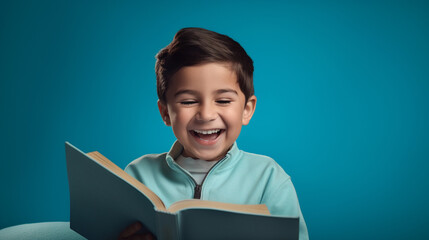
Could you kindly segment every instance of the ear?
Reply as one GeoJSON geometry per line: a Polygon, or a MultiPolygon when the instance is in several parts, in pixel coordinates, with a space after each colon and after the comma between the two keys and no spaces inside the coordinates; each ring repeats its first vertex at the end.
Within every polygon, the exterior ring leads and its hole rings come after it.
{"type": "Polygon", "coordinates": [[[158,99],[157,105],[158,103],[158,108],[164,123],[166,124],[164,125],[171,126],[171,123],[170,118],[168,113],[168,109],[166,105],[159,100],[158,99]]]}
{"type": "Polygon", "coordinates": [[[257,99],[256,96],[252,95],[248,100],[244,108],[242,119],[242,123],[243,125],[247,125],[250,121],[254,113],[256,106],[257,99]]]}

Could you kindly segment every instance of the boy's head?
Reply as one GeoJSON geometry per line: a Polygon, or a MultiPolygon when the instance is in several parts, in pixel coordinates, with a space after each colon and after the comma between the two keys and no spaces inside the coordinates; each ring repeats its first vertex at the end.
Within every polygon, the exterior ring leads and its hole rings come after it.
{"type": "Polygon", "coordinates": [[[244,94],[246,100],[254,94],[253,79],[253,73],[254,69],[252,60],[247,54],[240,44],[229,37],[215,32],[200,28],[183,28],[177,32],[173,39],[173,41],[156,55],[156,64],[155,69],[156,73],[158,98],[162,103],[166,103],[166,99],[165,94],[168,89],[171,78],[181,67],[192,66],[208,63],[226,63],[236,75],[241,90],[244,94]]]}
{"type": "Polygon", "coordinates": [[[171,126],[175,135],[184,148],[183,156],[206,160],[218,160],[224,157],[227,152],[238,137],[242,126],[248,124],[254,112],[256,101],[254,94],[252,77],[253,73],[253,64],[250,58],[239,44],[227,36],[199,28],[187,28],[179,31],[169,45],[158,53],[156,67],[158,94],[159,98],[158,105],[161,114],[166,125],[171,126]]]}

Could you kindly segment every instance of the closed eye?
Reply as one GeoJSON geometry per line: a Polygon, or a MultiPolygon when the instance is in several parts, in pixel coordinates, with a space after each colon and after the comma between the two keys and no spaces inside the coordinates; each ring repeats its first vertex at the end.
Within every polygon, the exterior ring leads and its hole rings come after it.
{"type": "Polygon", "coordinates": [[[196,101],[181,101],[180,104],[185,105],[191,105],[197,103],[196,101]]]}
{"type": "Polygon", "coordinates": [[[225,105],[231,103],[231,100],[217,100],[216,102],[220,104],[225,105]]]}

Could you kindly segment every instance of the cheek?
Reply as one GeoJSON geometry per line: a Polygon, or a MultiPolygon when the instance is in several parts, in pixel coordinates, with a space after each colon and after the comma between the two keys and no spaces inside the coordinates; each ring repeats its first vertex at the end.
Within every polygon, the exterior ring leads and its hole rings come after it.
{"type": "Polygon", "coordinates": [[[225,119],[229,126],[233,127],[237,128],[239,126],[240,128],[242,124],[242,120],[243,110],[240,108],[231,108],[233,109],[229,109],[226,113],[225,111],[225,119]]]}
{"type": "Polygon", "coordinates": [[[172,116],[174,123],[178,125],[183,126],[189,123],[189,122],[192,118],[192,116],[193,116],[191,111],[188,110],[190,109],[180,109],[176,111],[175,112],[172,116]]]}

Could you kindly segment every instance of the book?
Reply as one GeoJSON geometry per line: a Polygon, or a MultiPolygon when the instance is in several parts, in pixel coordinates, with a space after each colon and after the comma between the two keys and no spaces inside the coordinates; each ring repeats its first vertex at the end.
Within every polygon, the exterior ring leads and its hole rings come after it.
{"type": "Polygon", "coordinates": [[[299,218],[292,217],[272,216],[265,205],[242,205],[194,199],[184,200],[174,203],[167,208],[159,197],[146,186],[131,176],[98,152],[85,153],[66,141],[65,147],[70,196],[70,228],[88,239],[116,239],[125,228],[136,221],[140,221],[146,229],[156,236],[158,240],[171,239],[274,239],[298,239],[299,227],[299,218]]]}

